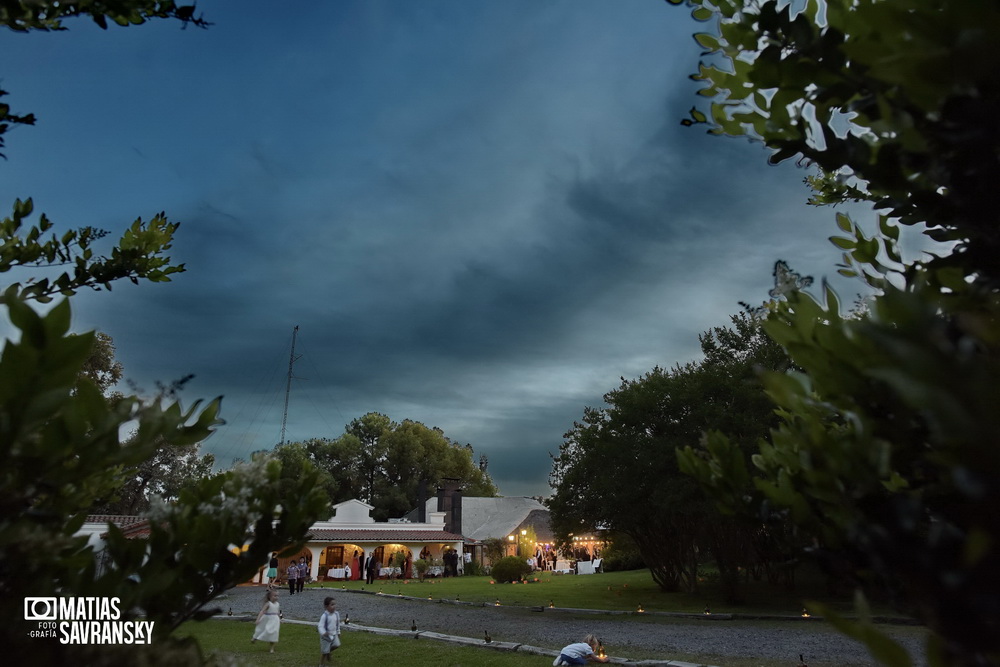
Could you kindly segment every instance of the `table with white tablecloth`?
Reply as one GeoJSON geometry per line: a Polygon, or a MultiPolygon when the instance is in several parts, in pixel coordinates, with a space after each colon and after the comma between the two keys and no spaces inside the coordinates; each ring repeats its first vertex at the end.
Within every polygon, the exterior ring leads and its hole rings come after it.
{"type": "Polygon", "coordinates": [[[391,575],[400,576],[401,572],[400,568],[396,567],[384,567],[379,570],[379,577],[390,577],[391,575]]]}
{"type": "Polygon", "coordinates": [[[330,568],[327,573],[327,577],[333,579],[346,579],[346,569],[342,567],[338,568],[330,568]]]}
{"type": "Polygon", "coordinates": [[[559,573],[569,573],[573,572],[573,567],[571,562],[566,560],[557,560],[555,565],[554,572],[559,573]]]}

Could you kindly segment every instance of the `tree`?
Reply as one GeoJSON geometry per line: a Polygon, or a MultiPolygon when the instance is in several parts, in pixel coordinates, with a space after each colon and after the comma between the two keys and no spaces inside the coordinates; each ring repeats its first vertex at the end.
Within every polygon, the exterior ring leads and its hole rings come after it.
{"type": "Polygon", "coordinates": [[[115,359],[115,345],[111,336],[102,332],[95,332],[93,347],[81,370],[81,376],[86,378],[93,382],[101,393],[105,394],[122,379],[124,370],[122,364],[115,359]]]}
{"type": "Polygon", "coordinates": [[[549,501],[554,531],[562,537],[601,526],[633,539],[655,580],[664,591],[694,590],[697,580],[698,546],[711,547],[721,570],[728,574],[749,563],[748,527],[723,517],[708,505],[696,484],[679,470],[675,450],[698,442],[704,430],[727,424],[748,447],[776,421],[755,374],[759,366],[782,370],[789,366],[786,355],[763,333],[758,320],[747,314],[732,317],[733,328],[716,328],[700,336],[705,360],[667,370],[656,368],[637,380],[623,380],[619,388],[604,396],[607,409],[586,408],[582,422],[575,423],[554,461],[551,481],[555,491],[549,501]]]}
{"type": "Polygon", "coordinates": [[[398,426],[388,417],[380,413],[370,412],[350,422],[345,428],[345,433],[354,436],[360,444],[360,456],[357,465],[360,487],[360,499],[372,503],[377,499],[376,490],[383,478],[383,466],[387,453],[383,437],[398,426]]]}
{"type": "MultiPolygon", "coordinates": [[[[98,499],[91,511],[95,514],[126,515],[137,515],[148,511],[154,495],[169,501],[176,500],[182,486],[211,475],[215,457],[210,454],[200,455],[198,443],[177,446],[162,441],[152,456],[135,465],[119,468],[119,481],[114,490],[106,497],[98,499]]],[[[107,334],[96,331],[91,352],[81,370],[78,381],[90,381],[112,403],[124,398],[120,392],[109,394],[110,389],[121,380],[124,370],[122,364],[115,359],[115,347],[113,339],[107,334]]],[[[165,392],[175,392],[172,388],[165,388],[165,392]]]]}
{"type": "MultiPolygon", "coordinates": [[[[811,0],[787,3],[764,0],[690,0],[695,18],[712,21],[718,29],[694,35],[706,56],[695,79],[707,84],[700,94],[712,100],[709,114],[693,109],[688,124],[708,124],[711,133],[756,138],[772,150],[772,163],[796,157],[821,168],[819,201],[839,201],[852,197],[867,199],[904,226],[926,225],[931,239],[956,243],[953,251],[926,263],[931,268],[958,267],[995,287],[1000,265],[1000,239],[997,235],[993,188],[1000,173],[995,148],[1000,140],[1000,131],[992,121],[1000,113],[999,56],[993,40],[1000,30],[1000,8],[994,3],[965,0],[930,5],[919,0],[811,0]]],[[[850,249],[848,261],[866,265],[877,258],[877,245],[871,242],[850,249]]]]}
{"type": "MultiPolygon", "coordinates": [[[[162,446],[187,448],[205,439],[218,424],[219,399],[184,409],[168,390],[149,400],[127,395],[108,401],[100,386],[110,378],[88,364],[99,344],[94,334],[69,335],[71,308],[65,298],[41,316],[29,303],[50,301],[58,294],[69,296],[82,287],[107,288],[117,279],[164,281],[184,268],[165,255],[177,225],[159,214],[148,224],[133,223],[107,257],[96,258],[91,243],[104,234],[90,227],[42,240],[53,226],[43,215],[37,225],[23,230],[23,220],[32,213],[31,200],[15,202],[13,215],[0,223],[0,273],[70,263],[73,269],[51,280],[33,278],[8,286],[0,299],[20,337],[4,342],[0,363],[0,516],[0,604],[6,619],[21,619],[27,597],[118,597],[123,621],[140,614],[154,623],[152,646],[75,646],[28,635],[38,624],[14,620],[5,645],[7,658],[20,662],[150,665],[198,664],[203,660],[196,642],[170,637],[179,624],[214,613],[203,607],[226,588],[250,578],[273,550],[300,549],[308,528],[328,505],[316,488],[316,470],[305,468],[295,489],[281,488],[279,462],[262,460],[184,487],[173,503],[154,502],[149,513],[148,537],[128,540],[114,525],[108,525],[106,567],[98,572],[94,551],[85,536],[75,537],[94,501],[111,493],[119,483],[119,470],[142,464],[162,446]],[[123,441],[124,426],[135,426],[133,437],[123,441]]],[[[60,29],[62,17],[90,14],[98,22],[138,23],[158,15],[186,20],[192,14],[170,2],[111,0],[104,2],[0,2],[0,22],[15,30],[60,29]]],[[[0,105],[0,136],[13,121],[27,124],[28,115],[12,116],[7,105],[0,105]]]]}
{"type": "MultiPolygon", "coordinates": [[[[1000,242],[991,190],[1000,175],[1000,134],[994,121],[1000,108],[1000,55],[993,43],[1000,29],[1000,5],[966,0],[940,3],[829,0],[789,3],[718,0],[693,3],[696,18],[716,20],[716,31],[695,36],[707,55],[697,79],[707,83],[702,93],[713,100],[708,114],[692,109],[690,124],[708,123],[713,133],[752,137],[773,150],[772,162],[793,157],[820,167],[814,203],[835,203],[849,199],[871,200],[882,213],[871,236],[845,215],[836,216],[841,235],[830,239],[844,253],[840,273],[857,276],[879,291],[866,314],[844,319],[836,293],[824,285],[820,299],[796,290],[770,308],[765,330],[788,351],[802,373],[764,378],[782,419],[754,458],[758,496],[747,502],[741,489],[747,474],[729,439],[717,432],[707,438],[708,461],[684,451],[680,462],[725,504],[755,512],[765,501],[829,544],[853,553],[855,577],[874,570],[892,584],[900,600],[933,630],[927,651],[932,665],[983,665],[1000,663],[1000,545],[1000,461],[996,407],[1000,394],[1000,242]],[[954,244],[913,262],[901,258],[899,225],[925,228],[930,239],[954,244]]],[[[854,627],[838,622],[888,664],[910,664],[903,650],[867,626],[854,627]]]]}
{"type": "MultiPolygon", "coordinates": [[[[323,484],[333,504],[358,497],[374,506],[373,516],[379,520],[402,516],[418,504],[418,489],[421,479],[432,485],[446,478],[459,479],[466,495],[493,496],[498,492],[487,472],[474,464],[474,452],[470,445],[460,445],[447,438],[441,429],[432,428],[411,419],[396,423],[384,414],[372,412],[353,420],[345,426],[345,433],[335,440],[313,439],[276,448],[274,454],[287,463],[296,460],[307,460],[323,471],[323,484]]],[[[297,464],[292,463],[289,471],[294,471],[297,464]]]]}
{"type": "Polygon", "coordinates": [[[211,475],[215,460],[212,454],[201,455],[199,443],[179,445],[161,441],[160,445],[150,457],[134,465],[123,468],[119,474],[120,482],[107,498],[100,498],[90,511],[95,514],[124,515],[142,515],[150,510],[155,496],[167,502],[172,502],[178,499],[183,488],[211,475]]]}

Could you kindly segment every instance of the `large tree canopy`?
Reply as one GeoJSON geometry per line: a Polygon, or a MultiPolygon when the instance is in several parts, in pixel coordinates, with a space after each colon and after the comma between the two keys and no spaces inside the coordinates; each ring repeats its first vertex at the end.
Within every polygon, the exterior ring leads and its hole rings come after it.
{"type": "Polygon", "coordinates": [[[487,472],[474,464],[472,445],[460,445],[447,438],[442,431],[411,420],[396,423],[384,414],[372,412],[353,420],[345,426],[345,433],[335,440],[317,439],[282,445],[274,449],[274,455],[285,464],[289,475],[293,475],[299,461],[309,461],[322,471],[322,484],[334,504],[355,497],[375,506],[373,515],[378,521],[401,516],[417,506],[419,481],[426,480],[430,492],[445,478],[459,479],[466,496],[496,496],[497,490],[487,472]]]}
{"type": "MultiPolygon", "coordinates": [[[[708,504],[692,480],[679,472],[675,450],[698,442],[705,430],[720,427],[737,434],[747,449],[777,421],[756,376],[758,369],[786,370],[789,361],[779,346],[765,335],[755,317],[743,314],[732,318],[732,328],[718,327],[700,336],[704,360],[666,370],[658,367],[636,380],[623,380],[619,388],[605,395],[606,408],[586,408],[583,419],[567,434],[554,463],[551,479],[554,492],[549,502],[555,531],[563,537],[600,525],[633,538],[658,584],[665,590],[694,589],[699,545],[713,552],[723,569],[731,563],[725,557],[732,540],[751,539],[736,525],[726,520],[708,504]]],[[[748,564],[752,555],[744,548],[745,559],[731,567],[748,564]]]]}
{"type": "MultiPolygon", "coordinates": [[[[1000,234],[992,192],[1000,177],[1000,132],[995,121],[1000,110],[1000,3],[971,0],[931,3],[914,0],[805,0],[797,3],[756,0],[692,0],[695,17],[710,21],[710,31],[696,36],[706,58],[696,79],[707,83],[701,92],[711,100],[708,114],[693,109],[689,123],[709,125],[713,133],[750,137],[773,149],[772,161],[796,157],[823,170],[813,181],[818,204],[867,198],[884,214],[872,236],[846,215],[836,216],[841,235],[831,239],[843,251],[842,274],[859,276],[879,292],[864,317],[843,319],[837,294],[825,286],[820,299],[794,289],[773,307],[764,327],[803,371],[764,379],[783,419],[754,458],[758,496],[747,505],[741,457],[731,440],[716,432],[707,442],[707,458],[692,449],[681,455],[681,464],[728,505],[758,512],[762,497],[827,543],[855,552],[857,577],[874,571],[893,584],[903,603],[934,631],[927,651],[934,665],[991,665],[1000,661],[1000,517],[1000,416],[1000,234]],[[919,261],[906,261],[899,250],[899,225],[925,226],[931,239],[951,243],[919,261]]],[[[893,665],[910,665],[904,651],[868,628],[849,630],[866,640],[880,659],[893,665]]]]}

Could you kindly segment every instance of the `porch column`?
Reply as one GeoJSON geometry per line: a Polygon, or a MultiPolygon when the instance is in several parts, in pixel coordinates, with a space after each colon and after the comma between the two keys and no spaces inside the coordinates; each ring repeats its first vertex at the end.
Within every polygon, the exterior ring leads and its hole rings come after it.
{"type": "Polygon", "coordinates": [[[314,582],[318,580],[320,557],[326,545],[317,545],[309,544],[307,547],[312,555],[310,571],[312,579],[314,582]]]}

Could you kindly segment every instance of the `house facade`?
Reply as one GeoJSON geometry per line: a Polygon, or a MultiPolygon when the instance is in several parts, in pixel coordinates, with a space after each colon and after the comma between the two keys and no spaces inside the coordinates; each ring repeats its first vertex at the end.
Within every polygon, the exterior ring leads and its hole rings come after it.
{"type": "MultiPolygon", "coordinates": [[[[374,507],[359,500],[349,500],[333,506],[333,515],[327,520],[314,523],[310,529],[308,541],[302,550],[293,557],[297,560],[304,556],[311,565],[311,574],[314,580],[346,578],[350,566],[350,578],[356,579],[364,576],[361,570],[367,558],[373,558],[381,565],[380,576],[409,575],[401,570],[422,556],[440,561],[448,551],[456,552],[460,559],[463,553],[463,537],[446,529],[444,512],[430,512],[425,522],[414,522],[403,519],[377,523],[371,516],[374,507]],[[401,554],[399,560],[404,564],[395,572],[388,569],[396,554],[401,554]]],[[[279,559],[279,571],[289,563],[290,559],[279,559]]]]}

